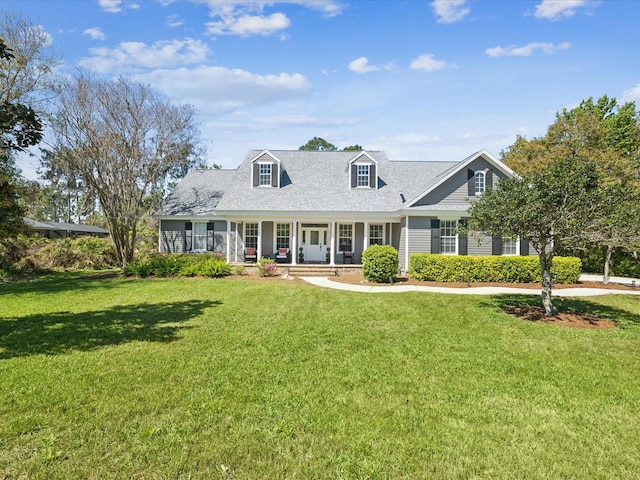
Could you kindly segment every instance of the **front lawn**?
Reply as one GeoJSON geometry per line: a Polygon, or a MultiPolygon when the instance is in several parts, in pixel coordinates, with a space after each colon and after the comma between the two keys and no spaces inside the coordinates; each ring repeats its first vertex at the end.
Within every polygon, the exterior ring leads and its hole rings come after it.
{"type": "Polygon", "coordinates": [[[0,478],[59,479],[139,479],[416,478],[637,478],[640,467],[640,297],[610,296],[576,301],[556,299],[558,307],[588,310],[619,322],[615,330],[578,330],[522,321],[503,313],[503,305],[538,301],[527,296],[491,297],[406,293],[375,295],[328,290],[284,281],[179,279],[78,278],[78,274],[60,274],[33,280],[0,284],[0,478]]]}

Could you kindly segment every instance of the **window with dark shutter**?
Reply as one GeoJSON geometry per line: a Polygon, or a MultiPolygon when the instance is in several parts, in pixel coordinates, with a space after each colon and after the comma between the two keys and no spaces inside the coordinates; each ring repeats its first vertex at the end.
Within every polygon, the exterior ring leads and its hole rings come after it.
{"type": "Polygon", "coordinates": [[[271,186],[274,187],[278,187],[279,179],[279,167],[278,163],[274,162],[272,165],[271,170],[271,186]]]}
{"type": "Polygon", "coordinates": [[[213,251],[214,249],[214,223],[210,222],[208,223],[207,224],[207,251],[213,251]]]}
{"type": "Polygon", "coordinates": [[[193,230],[192,222],[185,222],[185,235],[184,250],[189,253],[192,249],[192,228],[193,230]]]}
{"type": "Polygon", "coordinates": [[[351,188],[356,188],[357,184],[357,166],[354,164],[352,164],[351,167],[351,188]]]}
{"type": "Polygon", "coordinates": [[[260,176],[260,168],[258,163],[254,163],[253,166],[253,173],[252,177],[253,186],[255,187],[259,186],[260,176]]]}
{"type": "Polygon", "coordinates": [[[376,188],[377,178],[377,169],[375,164],[371,164],[369,167],[369,187],[372,188],[376,188]]]}
{"type": "Polygon", "coordinates": [[[502,253],[502,237],[500,236],[495,236],[493,237],[492,238],[492,255],[501,255],[502,253]]]}
{"type": "Polygon", "coordinates": [[[468,221],[465,219],[459,221],[459,225],[462,231],[458,231],[458,255],[468,255],[468,234],[466,230],[468,221]]]}
{"type": "Polygon", "coordinates": [[[468,169],[467,176],[468,174],[468,196],[471,197],[475,196],[475,173],[472,169],[468,169]]]}

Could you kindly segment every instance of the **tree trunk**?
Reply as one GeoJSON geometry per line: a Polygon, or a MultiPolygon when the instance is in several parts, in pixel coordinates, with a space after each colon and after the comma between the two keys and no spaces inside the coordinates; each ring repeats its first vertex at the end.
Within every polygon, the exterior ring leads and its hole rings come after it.
{"type": "Polygon", "coordinates": [[[542,287],[541,296],[542,304],[545,310],[545,315],[550,316],[554,316],[558,314],[557,309],[553,306],[551,297],[553,285],[551,273],[551,270],[553,255],[543,251],[539,254],[542,282],[542,287]]]}
{"type": "Polygon", "coordinates": [[[603,281],[606,284],[610,283],[609,282],[609,278],[611,261],[613,250],[610,246],[606,245],[605,248],[604,274],[603,281]]]}

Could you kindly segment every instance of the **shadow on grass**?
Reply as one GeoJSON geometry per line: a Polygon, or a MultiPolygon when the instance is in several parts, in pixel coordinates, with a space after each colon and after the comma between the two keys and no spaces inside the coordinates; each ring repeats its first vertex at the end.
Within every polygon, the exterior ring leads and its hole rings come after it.
{"type": "Polygon", "coordinates": [[[0,295],[17,295],[37,292],[42,293],[52,294],[64,291],[77,290],[87,290],[97,288],[106,289],[121,286],[123,282],[132,281],[134,280],[120,276],[120,272],[116,270],[105,271],[92,273],[88,272],[61,272],[45,273],[24,278],[20,278],[7,281],[0,283],[0,295]]]}
{"type": "MultiPolygon", "coordinates": [[[[640,314],[616,307],[601,304],[581,298],[573,298],[553,297],[553,305],[560,311],[581,314],[588,314],[610,320],[617,324],[617,326],[622,328],[633,325],[640,326],[640,314]]],[[[481,307],[497,308],[504,313],[508,313],[509,309],[514,306],[527,307],[542,307],[540,297],[538,296],[510,294],[503,295],[495,295],[491,297],[491,301],[482,302],[481,307]]]]}
{"type": "Polygon", "coordinates": [[[75,350],[85,351],[105,346],[124,344],[132,341],[169,342],[177,340],[179,329],[188,328],[181,324],[201,314],[206,308],[222,304],[218,301],[189,301],[173,303],[142,303],[134,305],[116,306],[110,309],[78,313],[60,312],[37,314],[16,318],[0,318],[0,359],[41,354],[53,355],[75,350]]]}

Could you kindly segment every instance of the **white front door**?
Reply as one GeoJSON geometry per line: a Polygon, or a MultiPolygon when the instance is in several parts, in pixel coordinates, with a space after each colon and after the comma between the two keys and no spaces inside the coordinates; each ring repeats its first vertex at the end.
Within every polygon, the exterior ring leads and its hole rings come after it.
{"type": "Polygon", "coordinates": [[[328,228],[312,228],[306,227],[302,229],[302,241],[301,245],[303,249],[304,257],[304,261],[309,262],[325,262],[326,260],[328,228]]]}

